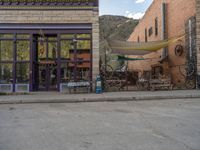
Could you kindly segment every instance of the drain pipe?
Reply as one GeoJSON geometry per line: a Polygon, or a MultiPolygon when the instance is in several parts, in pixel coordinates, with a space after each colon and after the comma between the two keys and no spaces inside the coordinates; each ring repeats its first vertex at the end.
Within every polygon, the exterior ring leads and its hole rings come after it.
{"type": "Polygon", "coordinates": [[[200,89],[200,57],[199,59],[200,51],[200,39],[198,38],[197,37],[199,37],[200,33],[200,0],[196,0],[196,46],[197,60],[197,88],[200,89]]]}
{"type": "MultiPolygon", "coordinates": [[[[163,40],[167,39],[167,27],[166,23],[167,19],[167,5],[165,1],[166,0],[163,0],[162,7],[162,11],[161,9],[162,15],[162,32],[161,37],[162,35],[161,39],[163,40]]],[[[167,55],[168,57],[168,49],[167,48],[163,48],[163,52],[162,56],[164,59],[167,55]]]]}
{"type": "Polygon", "coordinates": [[[190,62],[192,58],[192,23],[190,18],[189,23],[189,52],[190,62]]]}

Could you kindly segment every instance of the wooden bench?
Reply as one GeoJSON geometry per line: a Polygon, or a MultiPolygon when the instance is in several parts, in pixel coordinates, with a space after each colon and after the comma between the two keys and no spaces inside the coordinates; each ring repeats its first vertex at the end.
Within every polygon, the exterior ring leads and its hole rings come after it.
{"type": "Polygon", "coordinates": [[[110,80],[106,80],[106,82],[104,84],[106,90],[110,89],[111,88],[115,88],[119,90],[120,90],[124,88],[126,84],[126,80],[112,79],[110,80]]]}
{"type": "Polygon", "coordinates": [[[171,78],[162,78],[158,79],[151,79],[150,82],[150,89],[153,90],[162,89],[167,88],[168,90],[172,90],[171,78]]]}

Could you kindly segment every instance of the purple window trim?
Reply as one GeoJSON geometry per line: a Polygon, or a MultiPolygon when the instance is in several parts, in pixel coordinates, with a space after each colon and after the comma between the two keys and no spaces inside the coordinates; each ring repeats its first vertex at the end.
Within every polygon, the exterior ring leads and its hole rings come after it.
{"type": "MultiPolygon", "coordinates": [[[[26,29],[29,33],[31,29],[32,32],[37,32],[39,30],[43,30],[44,34],[46,30],[49,31],[47,30],[57,31],[62,34],[64,30],[65,33],[67,29],[69,33],[74,33],[74,29],[76,33],[81,30],[84,34],[84,30],[90,30],[92,29],[92,25],[89,23],[79,23],[75,24],[71,23],[70,24],[62,23],[57,24],[53,23],[48,23],[44,24],[36,23],[31,24],[21,23],[0,23],[0,30],[12,30],[17,31],[15,30],[20,30],[24,31],[21,33],[25,33],[26,29]]],[[[6,32],[9,33],[11,32],[6,32]]]]}
{"type": "MultiPolygon", "coordinates": [[[[75,75],[75,79],[74,79],[76,82],[77,68],[77,63],[84,62],[82,63],[86,62],[90,63],[90,81],[92,81],[92,37],[91,30],[82,30],[78,29],[80,30],[72,30],[75,32],[70,32],[67,30],[65,30],[65,32],[58,30],[54,32],[57,34],[57,40],[59,41],[55,41],[58,43],[58,61],[57,59],[58,64],[57,69],[58,78],[57,82],[59,88],[60,86],[60,68],[61,63],[67,63],[65,62],[75,63],[74,73],[75,75]],[[91,50],[90,48],[91,59],[89,60],[77,60],[77,56],[76,56],[78,49],[76,49],[76,45],[74,51],[75,61],[65,60],[61,60],[60,55],[60,43],[61,39],[59,39],[61,33],[67,34],[68,33],[74,33],[76,39],[76,34],[85,34],[83,33],[91,34],[91,38],[80,38],[77,40],[91,40],[91,50]]],[[[33,46],[32,47],[34,39],[32,38],[33,34],[32,32],[27,32],[27,30],[20,32],[18,31],[20,30],[0,30],[0,33],[10,33],[14,34],[14,38],[13,39],[1,38],[0,40],[9,40],[13,41],[14,44],[13,49],[13,60],[9,61],[0,61],[0,63],[12,63],[13,65],[13,87],[13,92],[15,92],[16,78],[16,63],[29,63],[30,65],[30,71],[32,71],[32,73],[29,74],[29,84],[30,84],[29,88],[31,92],[33,89],[33,68],[33,46]],[[18,61],[16,57],[17,56],[16,52],[17,48],[16,41],[19,40],[30,40],[30,61],[18,61]],[[18,33],[29,34],[31,35],[29,39],[17,39],[17,37],[16,37],[18,33]]],[[[46,30],[45,34],[52,33],[51,30],[46,30]]],[[[37,29],[37,33],[39,32],[37,29]]],[[[91,88],[92,90],[92,86],[91,84],[91,88]]],[[[60,89],[58,88],[58,92],[60,89]]],[[[64,38],[63,40],[65,40],[64,38]]]]}
{"type": "Polygon", "coordinates": [[[13,43],[14,41],[13,52],[13,92],[15,92],[16,76],[16,66],[17,68],[16,63],[17,51],[16,38],[16,33],[14,33],[14,39],[13,43]]]}

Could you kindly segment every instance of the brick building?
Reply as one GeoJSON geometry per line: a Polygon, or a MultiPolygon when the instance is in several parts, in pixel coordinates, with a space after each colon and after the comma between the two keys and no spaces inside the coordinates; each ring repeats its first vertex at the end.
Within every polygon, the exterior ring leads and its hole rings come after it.
{"type": "Polygon", "coordinates": [[[29,0],[23,1],[9,0],[0,0],[0,82],[0,92],[13,92],[36,91],[47,91],[52,90],[59,91],[63,90],[67,87],[69,82],[75,82],[79,84],[88,84],[92,87],[91,81],[94,80],[99,71],[99,17],[98,0],[69,0],[71,1],[53,0],[48,1],[42,0],[29,0]]]}
{"type": "Polygon", "coordinates": [[[191,62],[194,64],[195,71],[196,69],[196,42],[195,44],[196,36],[196,0],[164,0],[166,1],[160,0],[154,0],[153,2],[146,12],[143,18],[142,18],[137,26],[134,30],[129,39],[129,41],[145,42],[162,40],[182,35],[186,35],[184,39],[172,45],[167,48],[145,55],[144,58],[151,58],[147,60],[132,62],[128,62],[128,66],[130,70],[141,70],[142,72],[150,70],[155,70],[157,66],[161,66],[162,73],[171,75],[174,85],[180,85],[185,83],[186,78],[182,75],[184,71],[183,68],[187,67],[188,63],[191,62]],[[183,45],[183,54],[176,54],[175,49],[177,45],[183,45]]]}
{"type": "Polygon", "coordinates": [[[197,10],[196,15],[196,34],[197,32],[196,37],[197,52],[197,68],[198,80],[197,85],[199,89],[200,87],[200,0],[196,0],[196,12],[197,10]]]}

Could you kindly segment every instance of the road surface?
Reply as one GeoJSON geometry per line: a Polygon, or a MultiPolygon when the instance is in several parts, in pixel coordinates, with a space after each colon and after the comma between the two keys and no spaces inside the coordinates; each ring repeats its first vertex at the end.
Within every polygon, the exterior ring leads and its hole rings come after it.
{"type": "Polygon", "coordinates": [[[200,150],[200,99],[188,99],[184,100],[178,99],[176,100],[169,100],[121,102],[84,103],[66,104],[31,104],[9,105],[0,105],[0,150],[200,150]]]}

